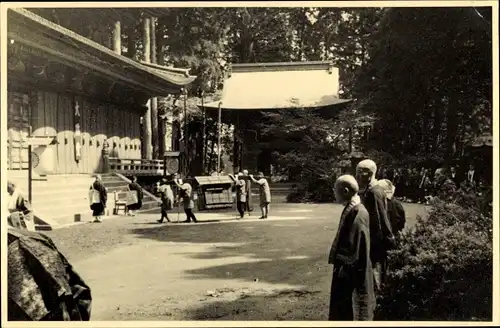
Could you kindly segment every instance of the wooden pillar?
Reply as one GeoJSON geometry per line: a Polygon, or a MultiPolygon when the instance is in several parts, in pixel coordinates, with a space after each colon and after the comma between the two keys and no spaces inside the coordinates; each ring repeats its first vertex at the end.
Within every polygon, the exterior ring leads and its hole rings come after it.
{"type": "Polygon", "coordinates": [[[130,26],[128,29],[127,42],[127,57],[132,58],[134,58],[136,54],[136,44],[135,40],[136,36],[135,32],[135,28],[134,26],[130,26]]]}
{"type": "MultiPolygon", "coordinates": [[[[159,108],[157,109],[158,113],[158,126],[159,150],[160,156],[163,156],[164,152],[171,149],[171,139],[167,140],[167,136],[168,124],[172,124],[168,118],[170,115],[170,105],[168,102],[168,98],[164,97],[159,97],[157,102],[159,107],[162,107],[161,113],[159,108]],[[160,115],[163,115],[164,118],[161,118],[160,115]]],[[[162,21],[157,19],[155,40],[156,46],[156,63],[159,65],[164,65],[164,49],[163,28],[162,21]]]]}
{"type": "MultiPolygon", "coordinates": [[[[151,101],[149,100],[146,106],[147,108],[145,115],[143,117],[143,132],[142,147],[144,150],[144,155],[145,159],[153,159],[152,134],[151,106],[151,101]]],[[[150,24],[150,18],[144,18],[143,21],[143,57],[144,62],[150,62],[150,24]]]]}
{"type": "Polygon", "coordinates": [[[114,24],[113,37],[113,51],[118,54],[121,55],[121,23],[120,21],[116,21],[114,24]]]}
{"type": "MultiPolygon", "coordinates": [[[[160,157],[159,141],[158,116],[158,100],[155,96],[151,100],[151,116],[152,136],[153,158],[160,159],[164,158],[162,153],[160,157]]],[[[151,63],[156,64],[157,60],[156,41],[156,18],[152,16],[150,20],[151,26],[150,30],[151,48],[151,63]]]]}

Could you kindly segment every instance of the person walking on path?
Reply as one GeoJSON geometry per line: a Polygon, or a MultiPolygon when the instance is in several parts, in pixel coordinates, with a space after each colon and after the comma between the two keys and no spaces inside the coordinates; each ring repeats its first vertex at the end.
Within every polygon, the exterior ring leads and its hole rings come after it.
{"type": "Polygon", "coordinates": [[[243,175],[242,173],[238,173],[237,177],[231,174],[228,176],[234,181],[236,188],[236,201],[237,209],[240,215],[240,218],[244,218],[244,215],[246,207],[246,201],[247,197],[246,192],[246,183],[244,179],[243,180],[243,175]]]}
{"type": "Polygon", "coordinates": [[[243,175],[245,178],[246,199],[245,206],[245,210],[247,213],[249,217],[253,211],[252,200],[252,189],[251,191],[252,186],[252,182],[250,178],[249,179],[249,174],[248,170],[243,170],[243,175]]]}
{"type": "Polygon", "coordinates": [[[370,221],[368,212],[358,196],[359,187],[355,178],[349,174],[338,177],[334,185],[335,199],[344,206],[336,236],[331,247],[328,264],[333,264],[333,272],[330,296],[329,321],[369,321],[373,320],[376,301],[375,296],[372,264],[370,258],[370,221]]]}
{"type": "Polygon", "coordinates": [[[97,223],[101,223],[101,218],[105,215],[105,211],[107,200],[107,191],[105,187],[102,183],[102,179],[100,175],[96,175],[94,183],[90,186],[89,195],[90,203],[91,203],[90,207],[93,212],[94,222],[97,223]]]}
{"type": "Polygon", "coordinates": [[[269,185],[267,180],[262,172],[259,172],[256,180],[253,176],[254,175],[250,175],[250,178],[252,182],[258,184],[259,186],[260,207],[261,209],[262,215],[259,219],[267,219],[268,217],[270,204],[271,202],[271,194],[269,185]]]}
{"type": "Polygon", "coordinates": [[[188,223],[192,221],[196,223],[198,222],[194,213],[193,212],[194,206],[194,202],[193,197],[192,188],[191,184],[185,182],[181,184],[177,179],[173,179],[178,188],[179,193],[178,197],[182,199],[185,213],[186,215],[186,219],[183,223],[188,223]]]}
{"type": "Polygon", "coordinates": [[[167,222],[171,222],[168,216],[168,211],[172,209],[174,204],[174,194],[171,187],[168,183],[166,179],[162,179],[160,185],[157,189],[158,194],[159,193],[161,200],[161,218],[156,222],[161,223],[162,223],[165,218],[167,222]]]}
{"type": "Polygon", "coordinates": [[[12,223],[13,226],[18,226],[26,229],[31,231],[35,231],[34,218],[34,214],[31,205],[28,200],[23,193],[12,181],[7,181],[7,189],[8,193],[7,200],[7,208],[9,212],[8,220],[12,223]]]}
{"type": "Polygon", "coordinates": [[[131,204],[127,206],[129,215],[133,216],[135,215],[135,211],[139,210],[142,206],[143,192],[142,187],[138,184],[136,175],[132,177],[132,181],[128,186],[130,191],[135,191],[137,195],[137,203],[133,204],[131,204]]]}
{"type": "Polygon", "coordinates": [[[372,262],[374,273],[376,290],[380,290],[384,282],[387,268],[387,251],[395,246],[395,240],[391,225],[388,216],[386,195],[383,189],[377,183],[376,176],[377,168],[376,163],[368,159],[360,162],[356,168],[356,176],[359,186],[365,190],[361,197],[361,200],[369,213],[370,221],[370,255],[372,262]]]}

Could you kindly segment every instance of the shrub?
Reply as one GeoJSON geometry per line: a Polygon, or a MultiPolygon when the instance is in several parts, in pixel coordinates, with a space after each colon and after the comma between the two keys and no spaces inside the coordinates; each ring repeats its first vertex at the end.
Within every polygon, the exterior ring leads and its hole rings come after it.
{"type": "Polygon", "coordinates": [[[398,248],[389,253],[389,267],[386,285],[378,298],[377,318],[383,320],[492,320],[492,216],[486,212],[482,212],[481,199],[465,195],[455,194],[452,202],[437,201],[426,219],[419,217],[414,228],[403,233],[398,248]]]}

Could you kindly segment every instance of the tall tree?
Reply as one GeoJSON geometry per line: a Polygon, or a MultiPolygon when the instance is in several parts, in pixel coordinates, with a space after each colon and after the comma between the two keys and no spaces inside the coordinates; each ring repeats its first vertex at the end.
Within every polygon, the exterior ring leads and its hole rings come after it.
{"type": "Polygon", "coordinates": [[[369,57],[367,65],[357,76],[354,93],[358,101],[355,108],[365,112],[374,113],[378,118],[376,129],[368,146],[387,150],[401,158],[407,155],[416,155],[421,158],[427,157],[431,153],[438,156],[437,161],[449,161],[460,156],[459,152],[467,141],[482,133],[491,131],[491,123],[487,121],[491,114],[491,27],[480,20],[471,8],[392,8],[386,9],[378,31],[369,49],[369,57]]]}

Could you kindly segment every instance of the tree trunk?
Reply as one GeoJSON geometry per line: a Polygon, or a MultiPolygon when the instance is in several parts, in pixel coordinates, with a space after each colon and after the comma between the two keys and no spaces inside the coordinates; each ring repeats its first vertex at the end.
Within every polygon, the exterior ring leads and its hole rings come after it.
{"type": "MultiPolygon", "coordinates": [[[[151,106],[151,100],[149,100],[147,104],[147,109],[143,119],[143,144],[145,159],[153,159],[152,134],[151,106]]],[[[146,62],[150,62],[150,18],[143,18],[143,60],[146,62]]]]}
{"type": "MultiPolygon", "coordinates": [[[[151,100],[151,114],[152,136],[153,158],[158,159],[164,158],[160,153],[159,144],[158,121],[158,100],[155,96],[151,100]]],[[[156,18],[151,16],[150,22],[151,26],[150,30],[151,52],[150,56],[151,63],[156,64],[156,18]]]]}
{"type": "Polygon", "coordinates": [[[120,21],[116,21],[114,24],[113,37],[113,51],[119,55],[121,55],[121,49],[122,51],[121,44],[121,25],[120,21]]]}

